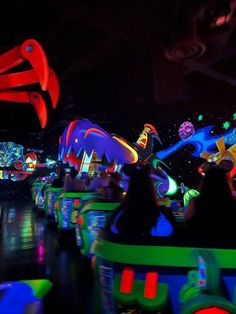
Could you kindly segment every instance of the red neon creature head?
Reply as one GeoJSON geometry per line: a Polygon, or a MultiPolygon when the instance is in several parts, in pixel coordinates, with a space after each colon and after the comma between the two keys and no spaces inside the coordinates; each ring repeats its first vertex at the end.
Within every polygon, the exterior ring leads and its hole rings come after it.
{"type": "Polygon", "coordinates": [[[52,104],[53,109],[55,109],[57,105],[59,97],[59,83],[56,75],[52,69],[48,66],[47,57],[41,45],[36,40],[28,39],[22,44],[12,49],[0,56],[0,82],[0,101],[23,103],[30,103],[34,107],[40,122],[41,128],[45,128],[48,120],[48,112],[45,100],[44,99],[40,92],[33,91],[33,92],[18,90],[14,90],[14,88],[38,83],[42,91],[48,91],[52,104]],[[9,70],[25,61],[28,61],[32,68],[31,70],[28,70],[9,74],[9,70]],[[1,74],[7,71],[7,74],[1,74]]]}

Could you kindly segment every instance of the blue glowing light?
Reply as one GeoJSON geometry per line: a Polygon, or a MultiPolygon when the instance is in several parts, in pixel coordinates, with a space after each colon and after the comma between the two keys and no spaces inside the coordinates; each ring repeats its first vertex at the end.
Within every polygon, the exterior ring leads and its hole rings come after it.
{"type": "Polygon", "coordinates": [[[203,258],[202,256],[198,256],[198,269],[199,267],[198,274],[198,286],[201,288],[205,288],[207,284],[207,272],[206,267],[207,269],[206,263],[203,258]]]}
{"type": "Polygon", "coordinates": [[[170,223],[162,213],[161,212],[158,218],[156,226],[151,229],[151,235],[154,236],[171,236],[173,232],[173,227],[171,223],[170,223]]]}

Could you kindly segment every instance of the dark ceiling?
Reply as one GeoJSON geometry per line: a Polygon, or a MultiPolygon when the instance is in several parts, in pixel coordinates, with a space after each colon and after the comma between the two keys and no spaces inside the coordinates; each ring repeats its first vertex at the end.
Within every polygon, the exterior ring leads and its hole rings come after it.
{"type": "Polygon", "coordinates": [[[0,109],[1,125],[0,140],[13,140],[30,145],[40,146],[43,141],[45,146],[55,142],[65,126],[74,118],[85,117],[101,125],[106,129],[130,138],[134,140],[145,122],[160,124],[165,127],[165,123],[181,120],[199,112],[223,115],[223,112],[235,104],[236,76],[236,0],[168,0],[164,1],[150,0],[46,0],[9,0],[1,3],[0,36],[0,52],[2,53],[30,38],[38,40],[45,49],[49,63],[59,77],[61,88],[60,102],[56,111],[50,111],[50,120],[46,130],[41,130],[36,116],[30,105],[26,105],[1,103],[0,109]]]}

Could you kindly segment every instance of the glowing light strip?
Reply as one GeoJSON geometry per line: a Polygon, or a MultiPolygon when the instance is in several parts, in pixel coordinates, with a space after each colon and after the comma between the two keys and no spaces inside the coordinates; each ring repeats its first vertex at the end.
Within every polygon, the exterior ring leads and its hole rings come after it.
{"type": "Polygon", "coordinates": [[[145,284],[144,293],[144,297],[149,299],[153,299],[157,297],[158,279],[158,273],[156,272],[148,272],[146,275],[145,284]]]}
{"type": "Polygon", "coordinates": [[[84,139],[86,139],[86,138],[89,134],[93,132],[98,133],[106,137],[108,137],[108,135],[102,131],[98,129],[94,128],[91,128],[87,130],[84,136],[84,139]]]}
{"type": "Polygon", "coordinates": [[[133,156],[134,160],[130,163],[135,163],[137,162],[139,158],[137,152],[129,145],[123,140],[115,136],[112,137],[119,142],[119,143],[130,151],[133,156]]]}
{"type": "Polygon", "coordinates": [[[79,174],[81,174],[83,172],[88,172],[92,157],[93,153],[93,150],[92,152],[89,157],[89,154],[88,156],[86,152],[83,153],[83,155],[80,167],[79,174]]]}

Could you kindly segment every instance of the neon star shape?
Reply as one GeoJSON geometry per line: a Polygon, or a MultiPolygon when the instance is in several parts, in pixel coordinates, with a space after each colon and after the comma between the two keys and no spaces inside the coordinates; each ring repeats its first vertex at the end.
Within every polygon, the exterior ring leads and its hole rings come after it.
{"type": "Polygon", "coordinates": [[[229,129],[230,125],[230,122],[229,121],[225,121],[222,126],[225,130],[229,129]]]}
{"type": "Polygon", "coordinates": [[[198,121],[202,121],[203,119],[203,115],[201,114],[199,115],[198,116],[198,121]]]}

